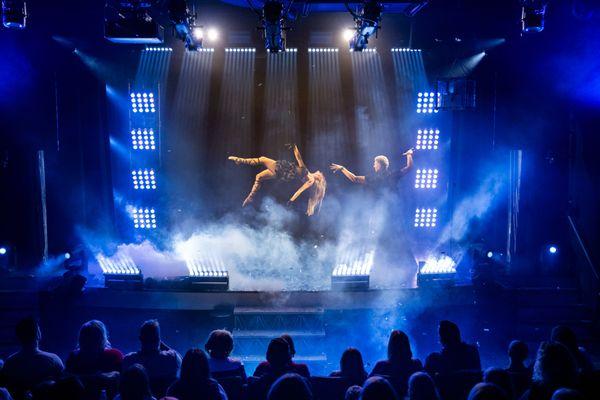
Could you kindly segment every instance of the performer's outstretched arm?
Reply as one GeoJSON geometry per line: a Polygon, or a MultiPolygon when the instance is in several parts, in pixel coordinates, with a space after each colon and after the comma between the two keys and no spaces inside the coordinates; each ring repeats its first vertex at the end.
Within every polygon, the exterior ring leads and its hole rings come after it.
{"type": "Polygon", "coordinates": [[[294,202],[305,190],[311,187],[314,183],[314,179],[315,178],[309,177],[307,181],[298,189],[290,199],[290,202],[294,202]]]}
{"type": "Polygon", "coordinates": [[[411,148],[402,155],[405,155],[407,160],[406,166],[401,169],[401,174],[405,174],[412,168],[413,164],[413,156],[414,150],[411,148]]]}
{"type": "Polygon", "coordinates": [[[347,179],[354,183],[359,184],[365,184],[365,176],[358,176],[353,173],[345,168],[344,166],[338,164],[332,163],[330,167],[330,168],[334,173],[338,171],[341,171],[347,179]]]}
{"type": "Polygon", "coordinates": [[[289,147],[288,148],[293,150],[293,153],[296,159],[297,163],[300,168],[304,168],[306,167],[304,163],[298,148],[294,143],[293,148],[291,144],[289,144],[285,146],[289,147]]]}

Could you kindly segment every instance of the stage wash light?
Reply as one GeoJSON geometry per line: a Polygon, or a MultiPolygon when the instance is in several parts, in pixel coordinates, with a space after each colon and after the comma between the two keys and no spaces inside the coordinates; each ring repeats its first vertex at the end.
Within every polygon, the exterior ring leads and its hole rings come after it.
{"type": "Polygon", "coordinates": [[[415,148],[417,150],[437,150],[439,145],[439,139],[440,133],[439,129],[419,129],[417,132],[417,138],[415,148]]]}
{"type": "Polygon", "coordinates": [[[105,284],[106,287],[122,289],[141,289],[143,286],[143,275],[141,271],[130,256],[122,254],[118,254],[111,257],[107,257],[102,254],[97,254],[96,259],[104,274],[105,284]]]}
{"type": "Polygon", "coordinates": [[[132,207],[130,212],[133,220],[134,228],[139,229],[157,229],[157,222],[155,209],[151,207],[132,207]]]}
{"type": "Polygon", "coordinates": [[[442,252],[439,256],[431,256],[425,261],[418,262],[417,285],[420,287],[427,285],[441,285],[445,286],[454,284],[456,273],[456,263],[452,258],[442,252]]]}
{"type": "Polygon", "coordinates": [[[133,170],[131,173],[133,184],[133,188],[136,190],[153,190],[157,188],[156,178],[154,169],[143,169],[133,170]]]}
{"type": "Polygon", "coordinates": [[[153,128],[139,128],[137,129],[133,129],[131,132],[132,150],[149,150],[151,151],[156,149],[156,142],[153,128]]]}
{"type": "Polygon", "coordinates": [[[437,226],[438,210],[435,208],[427,208],[421,207],[423,208],[416,208],[415,212],[414,225],[415,228],[433,228],[437,226]]]}
{"type": "Polygon", "coordinates": [[[417,113],[427,114],[436,113],[439,111],[440,93],[428,92],[419,92],[417,98],[417,113]]]}
{"type": "Polygon", "coordinates": [[[350,252],[343,257],[334,267],[331,277],[331,281],[332,289],[337,290],[366,290],[369,288],[370,274],[374,264],[375,250],[371,250],[358,253],[350,252]]]}
{"type": "Polygon", "coordinates": [[[130,98],[132,110],[133,113],[156,113],[156,106],[155,97],[153,92],[130,92],[130,98]]]}
{"type": "Polygon", "coordinates": [[[438,184],[438,169],[417,169],[416,172],[415,184],[414,187],[418,189],[436,189],[438,184]]]}
{"type": "Polygon", "coordinates": [[[377,1],[368,0],[361,3],[357,9],[353,10],[348,3],[344,3],[348,11],[353,17],[355,24],[354,32],[349,41],[349,47],[350,51],[364,51],[367,47],[369,38],[374,35],[376,36],[381,26],[381,17],[383,9],[383,5],[377,1]]]}

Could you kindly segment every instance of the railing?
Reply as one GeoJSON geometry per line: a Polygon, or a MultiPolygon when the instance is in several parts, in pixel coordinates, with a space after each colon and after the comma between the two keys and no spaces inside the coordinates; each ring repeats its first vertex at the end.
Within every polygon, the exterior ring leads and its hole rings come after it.
{"type": "Polygon", "coordinates": [[[600,327],[600,275],[589,254],[576,226],[575,222],[571,216],[567,216],[569,227],[570,238],[575,257],[575,266],[580,286],[582,290],[583,299],[586,304],[592,307],[593,311],[593,328],[600,327]]]}

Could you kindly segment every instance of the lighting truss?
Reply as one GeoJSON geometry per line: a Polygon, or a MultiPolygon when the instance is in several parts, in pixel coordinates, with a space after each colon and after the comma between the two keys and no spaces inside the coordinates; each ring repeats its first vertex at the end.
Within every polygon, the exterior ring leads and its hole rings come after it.
{"type": "Polygon", "coordinates": [[[403,48],[393,48],[392,47],[391,52],[419,52],[423,51],[421,49],[403,48]]]}
{"type": "Polygon", "coordinates": [[[157,229],[157,222],[155,209],[151,207],[133,207],[131,210],[131,215],[135,229],[157,229]]]}
{"type": "Polygon", "coordinates": [[[421,208],[416,208],[414,220],[414,228],[432,228],[436,227],[437,223],[438,216],[438,212],[437,208],[421,208]]]}
{"type": "Polygon", "coordinates": [[[438,184],[438,169],[417,169],[416,172],[415,183],[414,187],[417,189],[436,189],[438,184]]]}
{"type": "Polygon", "coordinates": [[[154,169],[150,168],[151,169],[139,169],[131,171],[133,187],[136,190],[155,190],[157,187],[155,173],[154,169]]]}
{"type": "Polygon", "coordinates": [[[289,1],[287,5],[284,0],[266,0],[261,9],[255,6],[251,0],[247,0],[250,7],[259,18],[259,29],[263,32],[265,48],[269,53],[277,53],[286,51],[286,38],[289,27],[287,26],[290,9],[294,0],[289,1]]]}
{"type": "Polygon", "coordinates": [[[155,100],[154,93],[150,92],[130,92],[130,97],[132,112],[137,113],[156,113],[156,104],[155,100]]]}
{"type": "Polygon", "coordinates": [[[151,151],[156,150],[156,141],[154,131],[152,128],[140,128],[136,129],[132,129],[131,132],[132,149],[140,151],[151,151]]]}
{"type": "Polygon", "coordinates": [[[438,112],[439,103],[440,97],[440,93],[428,92],[419,92],[417,96],[417,113],[429,114],[438,112]]]}
{"type": "Polygon", "coordinates": [[[543,31],[545,23],[545,14],[548,0],[522,0],[521,29],[523,33],[534,33],[543,31]]]}
{"type": "Polygon", "coordinates": [[[308,52],[311,53],[336,53],[340,50],[336,48],[308,48],[308,52]]]}
{"type": "Polygon", "coordinates": [[[104,35],[106,39],[114,43],[137,44],[153,44],[162,43],[164,39],[164,30],[154,18],[153,5],[151,1],[128,0],[107,0],[105,5],[104,28],[104,35]]]}
{"type": "Polygon", "coordinates": [[[349,47],[351,51],[364,51],[367,47],[369,38],[374,35],[376,38],[378,32],[381,27],[381,18],[383,9],[383,5],[377,1],[367,0],[360,5],[358,10],[352,10],[348,3],[345,3],[346,8],[353,18],[355,23],[354,34],[349,41],[349,47]]]}
{"type": "Polygon", "coordinates": [[[439,145],[439,137],[440,133],[439,129],[419,129],[417,132],[417,138],[415,148],[417,150],[437,150],[439,145]]]}
{"type": "Polygon", "coordinates": [[[5,28],[18,29],[23,29],[26,27],[27,11],[26,2],[22,0],[2,0],[1,4],[2,12],[2,23],[5,28]]]}

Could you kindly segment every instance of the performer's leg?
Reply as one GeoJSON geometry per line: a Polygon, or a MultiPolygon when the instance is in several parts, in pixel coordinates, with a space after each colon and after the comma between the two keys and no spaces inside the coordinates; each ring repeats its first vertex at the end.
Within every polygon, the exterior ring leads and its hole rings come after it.
{"type": "Polygon", "coordinates": [[[252,188],[250,192],[244,201],[242,206],[244,207],[253,201],[255,195],[261,187],[263,181],[275,178],[275,173],[268,169],[263,171],[256,175],[255,181],[252,188]]]}
{"type": "Polygon", "coordinates": [[[267,157],[262,156],[255,158],[242,158],[233,156],[229,156],[228,159],[235,162],[237,165],[242,164],[256,166],[261,164],[271,172],[275,173],[276,161],[267,157]]]}

